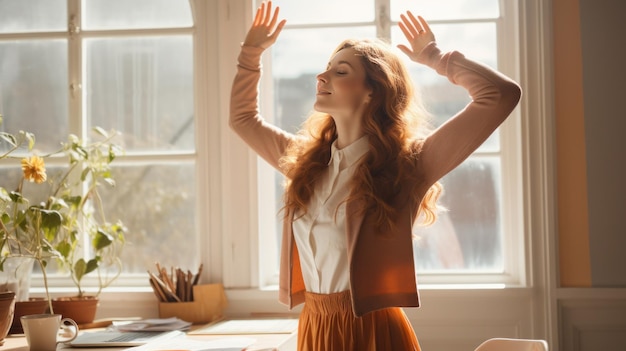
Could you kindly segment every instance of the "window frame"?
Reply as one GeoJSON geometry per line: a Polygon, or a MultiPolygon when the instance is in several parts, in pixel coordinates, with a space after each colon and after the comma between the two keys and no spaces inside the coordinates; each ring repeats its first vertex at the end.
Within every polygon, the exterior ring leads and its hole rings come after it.
{"type": "MultiPolygon", "coordinates": [[[[105,37],[111,33],[116,38],[137,35],[155,36],[162,35],[191,35],[194,47],[205,47],[204,41],[210,30],[201,28],[193,21],[189,27],[180,27],[145,29],[98,29],[81,31],[81,0],[67,0],[67,25],[66,30],[52,31],[43,33],[33,32],[3,35],[8,38],[14,37],[25,38],[57,38],[67,40],[68,54],[68,132],[78,135],[88,135],[84,106],[83,77],[83,40],[92,38],[105,37]]],[[[210,166],[206,163],[208,150],[219,150],[219,146],[206,144],[206,138],[199,138],[204,134],[199,131],[209,129],[205,124],[206,118],[195,118],[196,128],[196,150],[184,151],[131,152],[115,161],[121,165],[127,165],[136,162],[145,162],[158,161],[167,163],[178,160],[185,161],[194,161],[196,168],[195,178],[198,193],[208,193],[207,186],[198,179],[209,179],[210,166]]],[[[111,284],[111,289],[102,292],[119,290],[136,291],[149,291],[148,276],[142,273],[124,273],[111,284]]],[[[62,273],[48,272],[48,285],[53,296],[76,292],[76,288],[70,277],[62,273]]],[[[209,108],[199,96],[204,96],[203,92],[208,91],[208,79],[194,79],[194,116],[206,116],[217,112],[208,112],[209,108]]],[[[198,233],[205,232],[208,225],[206,219],[207,197],[198,196],[195,206],[197,210],[196,229],[198,233]]],[[[98,292],[98,279],[93,273],[82,278],[83,289],[87,294],[98,292]]],[[[36,297],[45,290],[41,273],[32,273],[31,295],[36,297]]],[[[209,61],[208,54],[202,55],[201,51],[194,49],[194,71],[205,70],[202,64],[209,61]]],[[[208,256],[204,249],[205,237],[199,234],[199,261],[208,256]]],[[[190,1],[192,16],[194,16],[194,3],[190,1]]],[[[210,272],[205,272],[206,276],[210,276],[210,272]]],[[[200,4],[201,0],[193,0],[200,4]]]]}
{"type": "MultiPolygon", "coordinates": [[[[503,273],[447,272],[443,274],[431,272],[417,272],[421,287],[503,286],[527,286],[524,250],[524,219],[523,199],[519,185],[523,183],[523,172],[520,161],[522,156],[521,123],[520,109],[516,108],[504,124],[499,127],[501,144],[500,156],[502,176],[502,212],[503,232],[502,237],[504,254],[503,273]]],[[[273,194],[274,190],[272,177],[274,170],[259,158],[256,167],[258,180],[257,184],[273,184],[259,187],[257,201],[263,201],[263,205],[257,203],[259,218],[265,219],[259,222],[259,227],[252,230],[260,236],[259,256],[261,260],[258,273],[260,286],[268,285],[272,286],[278,283],[277,268],[273,261],[261,259],[270,255],[278,255],[273,248],[277,246],[267,237],[268,233],[274,233],[276,226],[280,227],[282,223],[274,224],[268,219],[276,216],[273,194]]],[[[500,2],[500,17],[495,19],[498,50],[497,54],[498,70],[519,81],[519,37],[517,15],[517,0],[500,2]]],[[[260,100],[262,111],[267,120],[273,114],[270,107],[275,99],[271,77],[271,55],[269,50],[262,56],[263,72],[261,79],[261,95],[260,100]]],[[[390,36],[391,28],[394,24],[389,17],[389,0],[375,0],[376,7],[375,22],[377,34],[390,36]]],[[[430,21],[431,25],[444,24],[483,22],[492,20],[475,19],[465,20],[430,21]]],[[[306,25],[299,24],[292,27],[298,29],[310,27],[321,28],[327,26],[318,24],[306,25]]],[[[353,23],[352,25],[362,25],[365,23],[353,23]]],[[[288,23],[285,30],[290,28],[288,23]]]]}
{"type": "MultiPolygon", "coordinates": [[[[201,257],[206,269],[202,275],[202,282],[221,282],[226,286],[229,303],[227,314],[248,314],[254,312],[287,313],[286,307],[277,302],[275,287],[260,288],[264,280],[258,260],[260,250],[264,249],[258,237],[258,196],[256,191],[258,159],[228,127],[227,119],[231,85],[240,44],[244,37],[255,9],[250,0],[189,0],[194,10],[195,84],[195,98],[198,162],[197,167],[198,191],[207,195],[198,197],[198,226],[205,234],[200,236],[201,257]]],[[[523,206],[510,212],[523,225],[517,229],[524,233],[512,243],[519,251],[518,263],[524,273],[525,289],[509,285],[502,289],[486,289],[482,286],[464,284],[452,285],[425,284],[420,276],[420,287],[424,300],[431,301],[432,310],[436,312],[439,298],[445,306],[451,301],[463,300],[477,296],[509,297],[516,301],[529,295],[538,302],[533,307],[535,336],[555,335],[556,308],[550,299],[555,290],[556,262],[554,192],[554,161],[550,35],[550,3],[518,1],[501,1],[510,19],[516,23],[518,41],[499,43],[513,49],[511,56],[519,69],[502,69],[518,78],[525,92],[517,112],[520,116],[505,122],[519,128],[521,156],[515,163],[522,173],[522,186],[517,186],[515,194],[523,199],[523,206]]],[[[154,316],[156,312],[154,297],[143,275],[121,277],[115,285],[102,293],[98,318],[110,316],[154,316]]],[[[33,276],[33,296],[41,296],[42,288],[33,276]]],[[[53,294],[66,291],[61,283],[52,288],[53,294]]],[[[429,309],[421,309],[422,319],[428,316],[429,309]]],[[[506,62],[499,56],[499,62],[506,62]]]]}
{"type": "MultiPolygon", "coordinates": [[[[523,180],[516,192],[523,200],[523,206],[512,213],[523,226],[523,234],[513,242],[521,253],[518,263],[524,272],[525,287],[506,286],[502,289],[488,289],[484,286],[420,284],[421,295],[426,307],[417,310],[411,309],[406,311],[415,329],[423,332],[421,340],[425,345],[428,340],[448,340],[451,331],[459,330],[458,339],[474,340],[480,335],[503,332],[503,327],[512,325],[519,337],[546,338],[551,345],[558,339],[558,307],[556,301],[557,268],[555,192],[555,161],[551,31],[551,1],[508,1],[501,1],[507,11],[513,10],[515,14],[507,17],[516,22],[518,42],[503,43],[515,47],[513,57],[519,69],[513,76],[518,78],[525,92],[517,112],[521,115],[515,122],[520,129],[521,156],[514,165],[522,170],[523,180]],[[483,304],[497,303],[504,308],[484,309],[483,304]],[[471,327],[479,324],[480,330],[471,327]]],[[[228,128],[227,121],[230,90],[240,43],[244,38],[255,9],[250,0],[190,0],[194,10],[196,90],[197,134],[198,160],[198,191],[208,195],[198,199],[198,226],[207,233],[200,238],[201,254],[206,269],[202,275],[202,282],[224,282],[229,303],[225,315],[248,315],[252,313],[299,313],[299,307],[291,311],[277,301],[276,290],[270,286],[266,289],[259,288],[262,280],[257,259],[262,246],[258,241],[257,192],[248,190],[257,183],[256,173],[258,159],[228,128]],[[250,223],[240,218],[251,218],[250,223]]],[[[133,316],[157,316],[156,302],[144,276],[121,278],[116,286],[105,290],[101,295],[98,318],[133,316]],[[139,287],[128,287],[138,282],[146,285],[139,287]]],[[[42,296],[42,288],[34,288],[30,296],[42,296]]],[[[53,288],[53,292],[61,292],[62,288],[53,288]]]]}

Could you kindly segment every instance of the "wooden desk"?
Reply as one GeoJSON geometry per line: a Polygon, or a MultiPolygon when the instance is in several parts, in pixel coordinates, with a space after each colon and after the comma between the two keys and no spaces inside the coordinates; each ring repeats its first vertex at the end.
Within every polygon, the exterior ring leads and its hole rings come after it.
{"type": "MultiPolygon", "coordinates": [[[[290,334],[269,334],[247,335],[237,335],[256,339],[255,343],[245,350],[248,351],[296,351],[297,333],[290,334]]],[[[4,346],[0,346],[0,350],[5,351],[29,351],[25,337],[22,335],[9,335],[5,340],[4,346]]],[[[60,345],[57,350],[79,350],[118,351],[126,349],[124,348],[73,348],[60,345]]],[[[209,340],[224,337],[234,337],[231,335],[194,335],[189,337],[194,339],[203,340],[209,340]]]]}

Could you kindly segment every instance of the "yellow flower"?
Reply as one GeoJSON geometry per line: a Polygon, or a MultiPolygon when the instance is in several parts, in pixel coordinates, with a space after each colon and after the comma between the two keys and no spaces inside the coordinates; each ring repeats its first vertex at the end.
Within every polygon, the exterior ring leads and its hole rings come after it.
{"type": "Polygon", "coordinates": [[[21,161],[24,178],[32,182],[40,183],[45,182],[47,178],[44,161],[42,157],[36,156],[31,157],[22,159],[21,161]]]}

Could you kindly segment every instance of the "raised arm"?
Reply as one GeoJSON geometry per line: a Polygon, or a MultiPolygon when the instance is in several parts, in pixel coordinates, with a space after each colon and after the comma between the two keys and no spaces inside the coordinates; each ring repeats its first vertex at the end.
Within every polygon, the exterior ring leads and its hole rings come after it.
{"type": "Polygon", "coordinates": [[[276,41],[286,21],[284,20],[278,21],[279,7],[272,11],[272,2],[263,2],[257,10],[254,21],[245,38],[238,59],[237,72],[233,82],[231,92],[229,126],[258,154],[274,167],[278,169],[278,162],[293,135],[289,134],[264,120],[261,116],[258,101],[259,91],[258,87],[261,74],[261,54],[276,41]]]}
{"type": "Polygon", "coordinates": [[[427,181],[433,183],[460,164],[486,140],[509,115],[518,103],[521,96],[521,89],[518,84],[509,78],[485,65],[468,59],[457,51],[442,53],[436,45],[435,37],[423,17],[415,17],[410,11],[402,16],[399,25],[411,47],[401,45],[397,46],[414,61],[424,64],[436,70],[439,74],[447,77],[449,81],[466,89],[472,100],[468,105],[430,134],[424,142],[419,159],[427,181]]]}

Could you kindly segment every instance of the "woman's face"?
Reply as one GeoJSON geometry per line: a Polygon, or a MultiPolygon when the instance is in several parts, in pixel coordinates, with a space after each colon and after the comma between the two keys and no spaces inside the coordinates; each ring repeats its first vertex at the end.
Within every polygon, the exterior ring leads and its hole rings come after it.
{"type": "Polygon", "coordinates": [[[336,53],[327,66],[327,70],[321,73],[317,77],[317,89],[316,100],[314,107],[316,111],[327,113],[336,118],[341,117],[361,116],[366,105],[370,98],[371,90],[366,84],[366,74],[360,56],[357,56],[355,50],[351,48],[341,49],[337,54],[336,53]]]}

